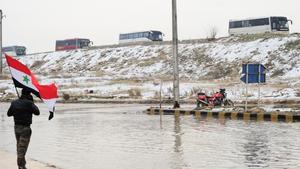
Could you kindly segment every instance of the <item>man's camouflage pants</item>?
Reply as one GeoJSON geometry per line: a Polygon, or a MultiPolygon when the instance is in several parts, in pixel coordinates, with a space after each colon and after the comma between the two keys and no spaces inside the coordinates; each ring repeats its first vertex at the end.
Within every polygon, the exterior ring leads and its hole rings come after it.
{"type": "Polygon", "coordinates": [[[25,168],[26,162],[25,157],[30,140],[31,134],[32,132],[30,127],[28,126],[19,125],[15,125],[15,133],[17,144],[17,161],[19,168],[25,168]]]}

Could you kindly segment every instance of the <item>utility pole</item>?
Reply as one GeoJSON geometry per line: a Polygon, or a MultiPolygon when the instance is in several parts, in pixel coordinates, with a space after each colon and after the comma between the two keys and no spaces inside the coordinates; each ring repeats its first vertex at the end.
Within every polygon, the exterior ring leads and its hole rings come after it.
{"type": "Polygon", "coordinates": [[[173,86],[174,106],[174,108],[180,108],[179,99],[179,76],[178,59],[178,41],[177,24],[177,9],[176,0],[172,0],[172,30],[173,36],[172,40],[173,52],[173,73],[174,77],[173,86]]]}
{"type": "Polygon", "coordinates": [[[247,62],[246,69],[246,95],[245,108],[245,112],[249,111],[248,110],[248,85],[249,71],[249,62],[247,62]]]}
{"type": "Polygon", "coordinates": [[[2,75],[2,68],[3,70],[2,64],[3,66],[2,59],[2,55],[3,57],[2,50],[2,22],[3,14],[1,8],[0,10],[0,75],[2,75]]]}

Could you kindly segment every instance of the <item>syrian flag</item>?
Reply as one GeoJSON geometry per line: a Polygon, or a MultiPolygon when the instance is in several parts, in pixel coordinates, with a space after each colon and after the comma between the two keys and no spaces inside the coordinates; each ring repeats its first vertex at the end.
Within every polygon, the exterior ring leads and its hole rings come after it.
{"type": "Polygon", "coordinates": [[[54,83],[53,83],[49,85],[43,85],[39,84],[39,83],[35,77],[27,67],[23,64],[17,60],[6,54],[5,53],[6,60],[10,70],[11,74],[15,87],[21,88],[25,88],[29,90],[35,95],[41,99],[48,106],[49,112],[54,112],[56,99],[58,98],[57,89],[57,88],[54,83]]]}

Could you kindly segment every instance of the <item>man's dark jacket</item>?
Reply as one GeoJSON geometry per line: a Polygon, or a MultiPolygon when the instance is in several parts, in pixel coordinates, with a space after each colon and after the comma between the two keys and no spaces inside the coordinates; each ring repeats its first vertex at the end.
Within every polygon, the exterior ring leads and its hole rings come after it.
{"type": "Polygon", "coordinates": [[[33,102],[31,94],[26,96],[22,95],[19,99],[13,101],[7,113],[7,116],[14,116],[15,125],[19,125],[30,126],[32,123],[32,114],[39,115],[40,113],[38,108],[33,102]]]}

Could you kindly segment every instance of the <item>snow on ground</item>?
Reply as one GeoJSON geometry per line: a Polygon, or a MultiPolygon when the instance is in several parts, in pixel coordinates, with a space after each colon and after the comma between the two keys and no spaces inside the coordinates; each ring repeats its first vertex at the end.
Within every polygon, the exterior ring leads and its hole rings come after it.
{"type": "MultiPolygon", "coordinates": [[[[142,99],[151,99],[159,97],[160,85],[152,82],[162,79],[162,93],[165,98],[172,97],[172,46],[168,44],[154,45],[141,45],[122,47],[77,50],[35,54],[17,58],[23,63],[27,65],[37,76],[42,83],[47,83],[54,82],[59,86],[59,95],[68,94],[74,96],[85,96],[93,94],[93,96],[118,98],[123,97],[132,97],[142,99]]],[[[267,68],[267,85],[261,85],[261,99],[289,99],[298,98],[300,94],[300,49],[299,45],[300,39],[299,35],[295,34],[289,36],[261,37],[251,40],[247,40],[237,37],[233,37],[223,38],[215,41],[183,43],[179,45],[180,94],[182,98],[189,99],[193,98],[197,92],[202,91],[211,94],[224,86],[227,90],[228,97],[234,100],[242,100],[246,97],[245,86],[239,79],[242,64],[247,62],[256,63],[263,63],[267,68]]],[[[0,80],[0,97],[3,99],[16,92],[8,75],[9,73],[4,60],[4,62],[6,76],[2,76],[0,80]]],[[[249,85],[248,96],[253,99],[258,98],[258,87],[255,85],[249,85]]]]}

